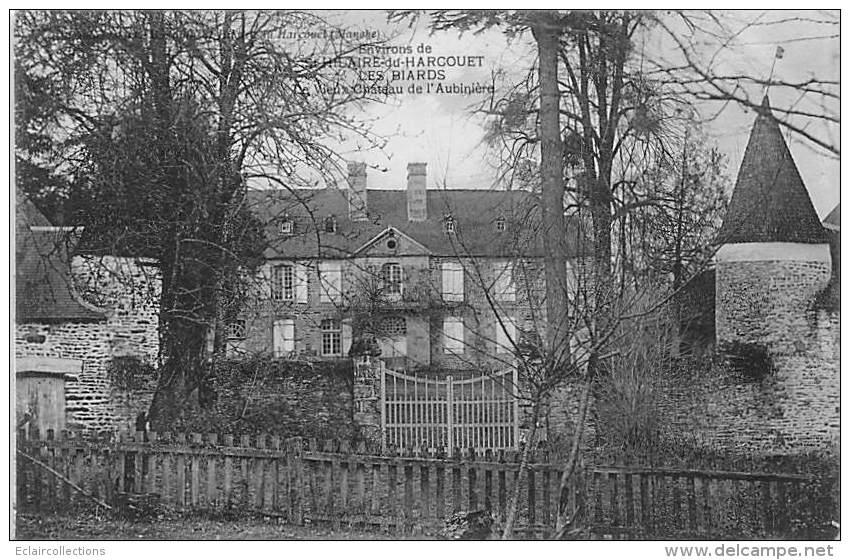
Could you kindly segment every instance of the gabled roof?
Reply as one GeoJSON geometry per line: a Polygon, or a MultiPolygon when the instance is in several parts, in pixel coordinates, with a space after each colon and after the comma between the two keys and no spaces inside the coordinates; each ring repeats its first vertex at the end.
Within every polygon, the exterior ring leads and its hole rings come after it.
{"type": "Polygon", "coordinates": [[[827,216],[823,221],[823,225],[828,229],[835,231],[840,231],[840,202],[827,216]]]}
{"type": "Polygon", "coordinates": [[[429,249],[408,236],[403,232],[392,226],[390,226],[368,241],[354,251],[354,254],[362,254],[382,240],[387,237],[396,235],[396,234],[410,241],[414,248],[417,254],[428,254],[432,252],[429,249]]]}
{"type": "Polygon", "coordinates": [[[825,233],[776,120],[771,111],[768,98],[765,96],[752,129],[726,215],[717,239],[717,244],[734,243],[771,242],[826,243],[825,233]]]}
{"type": "Polygon", "coordinates": [[[73,245],[77,240],[79,231],[74,228],[53,227],[43,214],[22,193],[17,193],[16,210],[16,262],[16,281],[15,286],[16,322],[21,323],[33,321],[53,322],[70,320],[77,321],[98,321],[106,319],[104,313],[81,301],[74,290],[70,269],[70,256],[73,245]]]}
{"type": "MultiPolygon", "coordinates": [[[[265,225],[269,244],[265,258],[342,258],[351,256],[368,242],[391,226],[423,246],[435,256],[543,256],[543,251],[539,225],[539,211],[535,194],[525,191],[505,191],[470,189],[427,190],[427,220],[413,223],[407,219],[407,191],[367,189],[368,221],[351,221],[348,214],[347,189],[295,189],[290,190],[258,190],[249,192],[249,199],[254,211],[265,225]],[[295,234],[282,236],[279,229],[284,219],[295,222],[295,234]],[[325,217],[335,216],[337,228],[335,233],[325,233],[322,228],[325,217]],[[456,233],[445,233],[445,218],[452,216],[456,233]],[[506,219],[505,231],[497,231],[496,222],[501,217],[506,219]]],[[[580,244],[577,219],[568,222],[568,257],[576,257],[587,244],[580,244]]]]}

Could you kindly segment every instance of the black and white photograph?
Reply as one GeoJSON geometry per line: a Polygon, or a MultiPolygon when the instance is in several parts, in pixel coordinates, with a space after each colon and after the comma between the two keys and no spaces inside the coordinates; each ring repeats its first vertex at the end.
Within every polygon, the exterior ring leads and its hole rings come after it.
{"type": "MultiPolygon", "coordinates": [[[[157,541],[566,541],[546,551],[581,558],[625,540],[644,558],[837,557],[840,537],[840,10],[414,8],[396,9],[221,8],[154,10],[116,6],[112,9],[13,9],[9,13],[10,261],[9,533],[16,556],[139,556],[157,541]]],[[[289,554],[281,545],[263,544],[263,554],[289,554]]]]}

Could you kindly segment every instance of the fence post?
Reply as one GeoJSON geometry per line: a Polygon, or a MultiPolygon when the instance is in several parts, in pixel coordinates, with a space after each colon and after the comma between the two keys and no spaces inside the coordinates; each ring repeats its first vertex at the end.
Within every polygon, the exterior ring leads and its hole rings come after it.
{"type": "Polygon", "coordinates": [[[386,400],[386,371],[384,362],[379,359],[380,367],[380,405],[381,439],[381,446],[382,454],[386,454],[387,440],[387,423],[386,400]]]}
{"type": "Polygon", "coordinates": [[[447,407],[447,440],[446,447],[449,451],[454,449],[454,409],[453,402],[454,398],[453,393],[453,378],[450,374],[447,378],[447,399],[446,403],[447,407]]]}
{"type": "Polygon", "coordinates": [[[512,373],[513,375],[514,397],[513,402],[513,425],[514,439],[512,447],[519,448],[520,435],[519,430],[519,402],[520,392],[518,374],[518,369],[514,368],[512,373]]]}
{"type": "Polygon", "coordinates": [[[300,525],[303,524],[305,495],[304,480],[303,455],[304,451],[303,446],[303,440],[299,437],[293,440],[293,444],[289,455],[292,466],[294,470],[294,493],[293,497],[294,505],[294,519],[296,524],[300,525]]]}

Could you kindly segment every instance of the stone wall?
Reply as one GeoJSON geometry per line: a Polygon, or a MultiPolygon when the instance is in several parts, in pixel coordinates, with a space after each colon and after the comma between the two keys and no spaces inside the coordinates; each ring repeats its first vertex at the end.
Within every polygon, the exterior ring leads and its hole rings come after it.
{"type": "Polygon", "coordinates": [[[135,260],[112,257],[85,258],[74,257],[74,276],[79,292],[86,300],[107,310],[107,320],[98,322],[26,323],[16,325],[15,348],[16,357],[42,356],[77,359],[83,362],[82,371],[76,380],[68,380],[66,386],[67,428],[88,431],[111,430],[132,427],[136,415],[148,407],[153,391],[153,380],[144,388],[132,391],[113,385],[107,373],[107,363],[115,356],[134,356],[155,365],[158,352],[158,318],[156,300],[159,287],[155,271],[135,260]]]}
{"type": "Polygon", "coordinates": [[[762,343],[768,345],[771,352],[786,353],[805,343],[808,319],[807,314],[816,296],[828,284],[831,274],[830,262],[761,261],[757,262],[722,262],[717,264],[716,279],[716,334],[719,348],[730,342],[762,343]]]}
{"type": "Polygon", "coordinates": [[[212,388],[215,394],[212,405],[198,410],[183,421],[183,428],[188,431],[229,433],[237,435],[254,434],[271,434],[287,437],[297,436],[324,439],[352,439],[357,436],[353,413],[353,369],[349,360],[315,362],[278,360],[259,357],[248,361],[231,361],[221,364],[212,381],[212,388]]]}
{"type": "Polygon", "coordinates": [[[659,390],[661,423],[668,432],[691,439],[694,444],[716,449],[752,453],[761,455],[788,454],[824,448],[838,441],[839,434],[840,378],[839,363],[840,343],[838,314],[811,311],[804,314],[805,324],[795,334],[796,344],[780,345],[772,352],[773,370],[760,379],[742,379],[740,374],[725,367],[702,370],[702,376],[686,375],[665,380],[659,390]]]}
{"type": "Polygon", "coordinates": [[[798,450],[822,447],[837,440],[839,415],[839,314],[817,309],[815,303],[817,296],[829,283],[832,271],[829,260],[774,260],[719,262],[717,266],[716,325],[718,348],[722,352],[736,343],[758,344],[764,347],[774,369],[755,379],[743,379],[731,372],[716,379],[699,380],[695,386],[670,389],[675,393],[689,393],[685,398],[698,412],[690,422],[696,436],[705,441],[768,453],[785,453],[793,447],[798,450]]]}

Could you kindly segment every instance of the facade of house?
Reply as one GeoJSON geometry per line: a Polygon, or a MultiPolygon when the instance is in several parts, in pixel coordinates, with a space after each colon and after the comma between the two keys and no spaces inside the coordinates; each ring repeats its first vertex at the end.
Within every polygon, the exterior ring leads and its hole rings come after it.
{"type": "Polygon", "coordinates": [[[132,427],[136,413],[147,409],[151,392],[138,390],[138,384],[130,386],[111,376],[110,364],[117,358],[131,358],[154,364],[158,351],[158,322],[156,306],[141,293],[152,285],[145,280],[143,268],[132,259],[107,259],[109,268],[84,266],[87,260],[74,256],[74,248],[81,232],[79,228],[53,226],[27,198],[19,193],[16,206],[16,270],[15,313],[16,411],[19,424],[40,429],[98,431],[132,427]],[[124,274],[120,281],[105,282],[98,277],[98,300],[93,303],[87,296],[79,272],[95,270],[124,274]],[[99,289],[109,284],[113,288],[102,293],[99,289]],[[135,290],[128,278],[136,278],[135,290]]]}
{"type": "MultiPolygon", "coordinates": [[[[409,163],[407,190],[367,189],[365,164],[350,163],[347,189],[252,191],[252,206],[265,224],[269,244],[255,302],[231,323],[229,348],[233,355],[265,352],[278,356],[305,356],[334,359],[361,352],[378,353],[387,366],[400,371],[481,371],[509,364],[514,344],[542,329],[543,289],[542,251],[537,200],[532,193],[521,191],[455,190],[428,189],[425,163],[409,163]]],[[[569,245],[569,257],[578,258],[578,243],[569,245]]]]}

